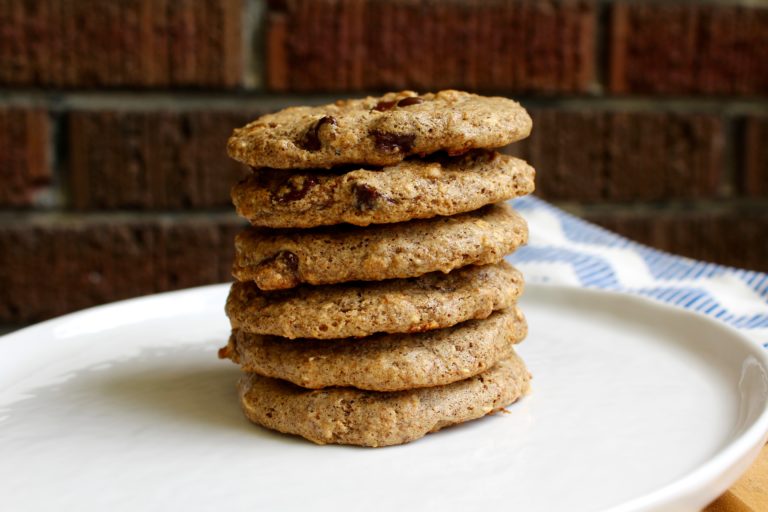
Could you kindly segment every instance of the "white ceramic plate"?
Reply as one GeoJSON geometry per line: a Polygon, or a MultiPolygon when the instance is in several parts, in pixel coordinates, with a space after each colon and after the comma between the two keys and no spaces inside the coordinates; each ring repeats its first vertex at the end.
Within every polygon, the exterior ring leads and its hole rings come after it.
{"type": "Polygon", "coordinates": [[[216,359],[216,349],[226,341],[228,324],[222,312],[227,286],[221,285],[143,298],[87,310],[22,330],[0,339],[0,510],[325,510],[494,510],[508,510],[697,509],[723,492],[754,459],[768,432],[768,364],[763,350],[727,328],[706,319],[637,298],[569,288],[529,286],[523,304],[530,323],[530,336],[519,349],[534,375],[532,393],[505,413],[449,429],[408,445],[377,450],[334,446],[321,447],[252,426],[241,416],[233,387],[239,371],[230,363],[216,359]]]}

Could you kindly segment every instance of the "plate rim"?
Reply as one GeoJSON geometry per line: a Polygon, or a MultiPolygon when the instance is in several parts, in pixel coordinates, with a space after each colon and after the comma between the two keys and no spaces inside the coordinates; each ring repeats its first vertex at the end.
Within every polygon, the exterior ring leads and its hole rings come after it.
{"type": "MultiPolygon", "coordinates": [[[[768,399],[764,399],[762,410],[755,420],[740,434],[731,440],[708,460],[688,473],[665,485],[642,496],[608,509],[608,511],[641,510],[651,510],[672,505],[688,497],[707,496],[701,505],[706,505],[718,497],[739,479],[743,473],[757,458],[762,448],[768,441],[768,399]]],[[[537,284],[526,285],[526,291],[534,287],[538,293],[545,293],[537,290],[563,291],[570,293],[610,297],[661,311],[666,315],[675,315],[682,316],[692,321],[701,321],[733,338],[745,351],[759,362],[764,373],[768,376],[768,350],[736,329],[711,317],[674,305],[664,303],[643,296],[603,289],[556,284],[537,284]]]]}
{"type": "MultiPolygon", "coordinates": [[[[657,509],[661,507],[668,507],[682,502],[689,503],[696,498],[705,505],[718,497],[739,479],[742,474],[755,460],[768,439],[768,397],[763,397],[763,409],[750,425],[740,434],[731,439],[707,461],[672,482],[624,503],[608,509],[612,511],[657,509]]],[[[660,302],[643,296],[602,289],[559,284],[527,283],[524,296],[551,293],[561,293],[591,296],[609,297],[642,307],[655,309],[665,315],[676,315],[685,317],[688,321],[700,321],[732,338],[728,343],[737,343],[745,353],[754,357],[759,363],[764,374],[768,376],[768,350],[736,329],[705,315],[676,306],[660,302]]],[[[0,336],[0,352],[30,335],[54,334],[53,329],[62,323],[81,320],[92,315],[148,302],[188,299],[195,296],[218,293],[225,295],[230,283],[221,283],[141,296],[108,303],[80,310],[34,324],[0,336]]],[[[177,315],[169,313],[155,318],[167,318],[177,315]]],[[[141,323],[141,318],[126,324],[141,323]]]]}

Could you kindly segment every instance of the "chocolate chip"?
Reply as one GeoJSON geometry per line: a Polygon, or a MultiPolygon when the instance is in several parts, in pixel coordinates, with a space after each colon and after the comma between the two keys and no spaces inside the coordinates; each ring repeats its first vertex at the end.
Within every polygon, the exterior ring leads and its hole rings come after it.
{"type": "Polygon", "coordinates": [[[294,272],[298,269],[299,263],[298,257],[293,253],[289,251],[281,251],[273,256],[261,262],[260,265],[275,263],[282,269],[294,272]]]}
{"type": "Polygon", "coordinates": [[[357,209],[361,211],[369,211],[375,209],[378,201],[381,196],[380,192],[370,185],[355,183],[352,188],[355,195],[357,209]]]}
{"type": "Polygon", "coordinates": [[[397,106],[401,107],[405,107],[422,103],[425,101],[423,99],[417,96],[418,97],[407,97],[402,99],[397,102],[397,106]]]}
{"type": "Polygon", "coordinates": [[[281,251],[278,255],[281,260],[285,262],[286,267],[294,271],[298,269],[299,261],[297,256],[293,253],[289,251],[281,251]]]}
{"type": "Polygon", "coordinates": [[[292,288],[300,284],[299,259],[295,254],[289,251],[284,250],[278,252],[270,257],[263,260],[254,266],[253,271],[253,282],[262,290],[280,290],[292,288]]]}
{"type": "Polygon", "coordinates": [[[304,149],[311,151],[317,151],[321,149],[322,145],[319,136],[319,131],[322,126],[326,124],[334,125],[338,124],[335,118],[331,116],[324,116],[307,130],[299,144],[304,149]]]}
{"type": "Polygon", "coordinates": [[[319,183],[318,177],[311,175],[292,175],[271,193],[272,199],[280,203],[286,203],[300,200],[304,198],[311,189],[319,183]]]}
{"type": "Polygon", "coordinates": [[[331,116],[325,116],[319,120],[316,126],[318,130],[323,124],[325,124],[329,123],[334,126],[338,123],[337,122],[335,118],[331,116]]]}
{"type": "Polygon", "coordinates": [[[382,112],[389,110],[395,107],[397,103],[397,102],[393,100],[394,101],[379,101],[373,109],[377,111],[382,112]]]}
{"type": "Polygon", "coordinates": [[[416,136],[412,134],[401,135],[387,132],[372,131],[370,132],[374,139],[374,143],[377,150],[387,153],[408,153],[412,149],[416,136]]]}

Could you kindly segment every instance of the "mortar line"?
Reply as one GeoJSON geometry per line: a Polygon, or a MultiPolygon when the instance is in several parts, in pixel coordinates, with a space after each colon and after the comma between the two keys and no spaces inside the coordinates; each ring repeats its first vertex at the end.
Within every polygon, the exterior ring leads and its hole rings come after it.
{"type": "Polygon", "coordinates": [[[265,2],[258,0],[240,0],[243,1],[241,35],[241,46],[243,66],[242,74],[243,84],[246,89],[259,91],[264,88],[264,18],[266,11],[265,2]]]}
{"type": "MultiPolygon", "coordinates": [[[[40,107],[52,110],[102,110],[106,109],[143,111],[160,110],[240,110],[244,108],[274,109],[297,104],[320,104],[332,102],[341,97],[352,96],[357,97],[380,94],[379,92],[302,94],[273,94],[256,91],[220,91],[216,92],[187,90],[173,91],[57,91],[10,89],[0,89],[0,107],[40,107]]],[[[768,99],[759,97],[741,97],[629,96],[614,97],[598,96],[568,96],[552,97],[496,93],[514,98],[530,108],[556,108],[564,110],[583,110],[596,109],[630,111],[665,111],[707,113],[730,115],[759,114],[768,116],[768,99]]]]}

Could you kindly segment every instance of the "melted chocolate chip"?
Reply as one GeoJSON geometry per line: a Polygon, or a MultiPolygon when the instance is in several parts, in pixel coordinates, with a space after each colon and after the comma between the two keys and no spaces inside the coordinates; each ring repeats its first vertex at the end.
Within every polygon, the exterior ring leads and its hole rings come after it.
{"type": "Polygon", "coordinates": [[[331,116],[325,116],[319,120],[316,126],[318,130],[323,124],[325,124],[329,123],[334,126],[338,123],[337,122],[335,118],[331,116]]]}
{"type": "Polygon", "coordinates": [[[381,199],[381,193],[370,185],[355,183],[352,188],[355,195],[357,209],[361,211],[369,211],[375,208],[380,197],[381,199]]]}
{"type": "Polygon", "coordinates": [[[286,203],[300,200],[304,198],[311,189],[319,183],[318,177],[311,175],[294,175],[289,178],[276,189],[271,194],[273,200],[280,203],[286,203]]]}
{"type": "Polygon", "coordinates": [[[397,102],[397,106],[401,107],[405,107],[422,103],[425,101],[422,98],[418,97],[407,97],[402,99],[397,102]]]}
{"type": "Polygon", "coordinates": [[[308,129],[300,142],[300,146],[304,149],[311,151],[317,151],[321,149],[322,144],[319,138],[319,131],[322,126],[326,124],[334,125],[338,124],[335,118],[331,116],[324,116],[308,129]]]}
{"type": "Polygon", "coordinates": [[[299,263],[298,257],[294,253],[287,251],[281,251],[278,255],[285,263],[287,267],[294,271],[298,269],[299,263]]]}
{"type": "Polygon", "coordinates": [[[273,256],[267,259],[262,261],[260,265],[269,264],[273,262],[279,264],[283,268],[294,272],[298,269],[299,263],[298,257],[293,253],[289,251],[281,251],[273,256]]]}
{"type": "Polygon", "coordinates": [[[416,136],[412,134],[401,135],[387,132],[373,131],[370,133],[374,138],[374,143],[377,150],[387,153],[394,153],[398,152],[403,153],[408,153],[412,149],[416,136]]]}
{"type": "Polygon", "coordinates": [[[394,101],[379,101],[373,109],[377,111],[382,112],[389,110],[395,107],[397,103],[397,102],[393,100],[394,101]]]}

